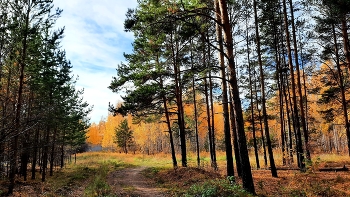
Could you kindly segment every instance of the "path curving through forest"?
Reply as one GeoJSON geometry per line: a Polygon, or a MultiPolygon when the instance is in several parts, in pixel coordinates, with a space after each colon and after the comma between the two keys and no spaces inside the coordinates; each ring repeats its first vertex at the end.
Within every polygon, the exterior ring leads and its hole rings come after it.
{"type": "Polygon", "coordinates": [[[107,182],[111,187],[113,193],[121,196],[140,197],[165,197],[166,195],[164,189],[157,188],[153,180],[146,177],[141,172],[147,168],[145,167],[138,167],[136,168],[127,168],[120,170],[112,172],[107,176],[107,182]]]}

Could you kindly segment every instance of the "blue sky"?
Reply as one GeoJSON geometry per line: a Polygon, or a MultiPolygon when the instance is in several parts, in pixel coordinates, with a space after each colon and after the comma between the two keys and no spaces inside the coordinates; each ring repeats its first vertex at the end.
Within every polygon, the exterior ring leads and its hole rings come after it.
{"type": "Polygon", "coordinates": [[[137,0],[57,0],[53,2],[55,6],[63,9],[63,13],[56,23],[58,27],[65,27],[65,36],[62,41],[62,48],[66,50],[66,55],[73,65],[73,74],[80,77],[77,82],[77,89],[84,89],[85,92],[83,96],[85,101],[94,106],[93,110],[90,114],[91,122],[98,123],[102,117],[107,117],[108,113],[108,103],[110,102],[114,104],[121,100],[119,95],[113,93],[107,88],[112,80],[112,76],[116,76],[116,68],[118,64],[124,61],[123,52],[132,52],[131,44],[133,40],[133,34],[124,32],[123,23],[125,18],[125,14],[128,8],[135,8],[137,4],[137,0]]]}

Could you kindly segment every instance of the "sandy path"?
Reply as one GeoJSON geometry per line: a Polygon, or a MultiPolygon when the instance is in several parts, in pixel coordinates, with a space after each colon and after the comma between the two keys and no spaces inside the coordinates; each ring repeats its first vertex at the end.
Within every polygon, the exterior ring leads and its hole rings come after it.
{"type": "Polygon", "coordinates": [[[155,188],[155,184],[152,180],[147,178],[143,176],[141,172],[146,168],[144,167],[140,167],[138,168],[127,168],[119,171],[115,171],[109,174],[107,178],[107,182],[111,187],[114,194],[122,196],[136,197],[162,197],[167,196],[164,191],[160,188],[155,188]]]}

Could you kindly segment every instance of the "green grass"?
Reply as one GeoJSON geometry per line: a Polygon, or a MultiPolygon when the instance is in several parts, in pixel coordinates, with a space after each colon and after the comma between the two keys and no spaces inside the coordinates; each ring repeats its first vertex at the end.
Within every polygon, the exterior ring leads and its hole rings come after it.
{"type": "Polygon", "coordinates": [[[197,184],[192,185],[188,191],[182,196],[187,197],[195,197],[199,196],[204,197],[244,197],[253,196],[247,192],[240,187],[240,186],[235,184],[231,184],[229,180],[222,179],[218,179],[216,180],[210,180],[203,183],[197,184]]]}
{"type": "Polygon", "coordinates": [[[84,192],[84,196],[90,197],[97,196],[108,196],[110,192],[110,187],[106,181],[108,173],[112,171],[119,170],[124,168],[134,166],[131,164],[126,163],[122,160],[112,155],[104,153],[86,153],[77,155],[77,164],[72,163],[68,164],[64,169],[59,172],[54,173],[54,177],[49,177],[45,185],[47,191],[45,196],[66,196],[69,192],[77,189],[81,187],[85,188],[84,192]]]}

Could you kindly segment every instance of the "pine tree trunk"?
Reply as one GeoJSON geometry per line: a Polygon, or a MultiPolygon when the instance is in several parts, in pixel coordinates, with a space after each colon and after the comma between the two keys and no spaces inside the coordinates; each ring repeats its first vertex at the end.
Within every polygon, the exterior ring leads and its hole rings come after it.
{"type": "MultiPolygon", "coordinates": [[[[213,161],[213,169],[217,171],[218,169],[216,155],[216,143],[215,132],[215,128],[214,126],[215,122],[214,118],[215,118],[214,108],[213,93],[212,89],[213,89],[211,73],[210,68],[209,70],[209,89],[210,101],[211,119],[211,135],[212,147],[213,161]]],[[[210,53],[210,51],[208,54],[209,57],[210,53]]],[[[209,61],[210,63],[210,60],[209,61]]]]}
{"type": "Polygon", "coordinates": [[[299,167],[301,171],[305,171],[304,154],[302,145],[302,141],[300,127],[300,120],[297,103],[296,86],[294,71],[294,67],[292,63],[291,45],[290,42],[290,34],[288,28],[289,28],[287,14],[286,0],[283,0],[283,8],[284,20],[286,36],[287,49],[288,53],[288,63],[290,70],[292,90],[293,107],[294,117],[294,121],[296,129],[297,137],[297,151],[299,162],[298,160],[299,167]]]}
{"type": "Polygon", "coordinates": [[[54,165],[55,153],[56,143],[55,145],[56,141],[57,129],[56,127],[54,130],[54,133],[52,137],[53,138],[52,141],[50,156],[50,174],[48,175],[53,176],[53,169],[54,165]]]}
{"type": "Polygon", "coordinates": [[[309,136],[308,131],[306,126],[306,122],[304,109],[303,96],[301,82],[301,78],[299,60],[297,43],[296,36],[296,31],[294,19],[294,13],[293,4],[292,0],[289,0],[291,16],[292,33],[294,49],[294,57],[295,65],[297,73],[297,82],[299,98],[300,115],[301,123],[303,130],[305,145],[306,158],[310,161],[311,159],[311,155],[309,149],[309,136]]]}
{"type": "MultiPolygon", "coordinates": [[[[226,167],[227,176],[234,176],[234,168],[233,163],[232,146],[230,128],[229,115],[228,104],[228,100],[226,74],[224,55],[222,52],[218,53],[220,68],[221,68],[222,86],[222,103],[223,111],[224,127],[226,158],[227,162],[226,167]]],[[[224,52],[222,34],[222,29],[220,25],[216,23],[216,32],[219,50],[224,52]]],[[[219,22],[220,20],[220,12],[219,1],[215,0],[215,10],[216,18],[219,22]]]]}
{"type": "Polygon", "coordinates": [[[339,50],[338,48],[336,34],[335,30],[335,26],[336,25],[332,24],[332,30],[334,43],[335,49],[336,62],[338,77],[339,80],[338,81],[340,87],[341,93],[341,97],[343,112],[344,119],[346,131],[347,141],[349,156],[350,156],[350,127],[348,119],[347,102],[345,94],[346,93],[345,88],[345,86],[343,80],[343,76],[340,64],[339,50]]]}
{"type": "Polygon", "coordinates": [[[207,78],[205,76],[204,81],[204,83],[206,107],[207,122],[208,134],[209,149],[211,161],[211,168],[212,166],[215,170],[216,163],[215,158],[214,160],[213,145],[213,141],[212,132],[210,111],[209,101],[208,88],[207,78]]]}
{"type": "Polygon", "coordinates": [[[350,46],[349,40],[348,27],[346,18],[346,14],[342,19],[341,22],[342,26],[340,27],[342,27],[342,31],[343,41],[344,49],[346,60],[347,65],[350,70],[350,48],[349,44],[350,46]]]}
{"type": "Polygon", "coordinates": [[[26,65],[25,58],[26,60],[27,48],[27,43],[29,24],[29,15],[31,11],[29,4],[27,10],[25,17],[26,17],[25,22],[24,31],[23,29],[24,35],[23,33],[22,47],[21,56],[19,64],[19,74],[20,72],[19,81],[18,93],[17,97],[15,111],[15,129],[13,135],[13,137],[11,143],[11,149],[13,153],[11,161],[9,178],[10,182],[8,192],[8,194],[12,194],[15,184],[15,175],[18,168],[18,144],[20,132],[20,124],[21,116],[23,91],[24,87],[24,69],[26,65]]]}
{"type": "Polygon", "coordinates": [[[239,177],[242,177],[242,164],[240,158],[240,154],[238,142],[236,123],[236,118],[234,113],[234,109],[232,95],[231,91],[229,91],[229,103],[230,121],[230,125],[232,132],[233,139],[234,151],[235,156],[237,173],[239,177]]]}
{"type": "Polygon", "coordinates": [[[224,41],[226,44],[226,51],[228,58],[229,76],[230,76],[229,80],[230,86],[232,93],[234,109],[235,110],[237,134],[239,147],[240,157],[242,165],[242,176],[243,188],[249,192],[255,194],[254,184],[252,176],[247,146],[246,142],[246,138],[244,130],[244,123],[241,102],[239,94],[238,83],[236,75],[236,68],[234,60],[233,45],[233,40],[232,36],[231,25],[228,14],[227,7],[227,0],[219,0],[219,4],[221,12],[221,20],[223,27],[224,37],[224,41]]]}
{"type": "Polygon", "coordinates": [[[186,143],[186,134],[184,122],[184,114],[182,98],[182,89],[180,83],[180,70],[177,59],[178,49],[177,42],[176,45],[176,49],[174,46],[173,39],[173,35],[171,35],[171,40],[172,46],[171,44],[172,52],[173,64],[174,74],[175,92],[176,100],[178,111],[178,121],[180,136],[180,140],[182,163],[182,167],[187,167],[187,162],[186,143]]]}
{"type": "MultiPolygon", "coordinates": [[[[200,151],[199,142],[198,125],[198,116],[197,105],[196,94],[195,79],[195,75],[192,76],[192,80],[193,98],[194,116],[195,125],[195,129],[196,147],[197,165],[198,169],[200,166],[200,151]]],[[[190,51],[191,65],[191,69],[194,69],[193,56],[193,52],[192,47],[190,51]]],[[[191,41],[191,46],[192,44],[192,39],[191,41]]]]}
{"type": "Polygon", "coordinates": [[[255,20],[256,40],[257,48],[258,62],[260,71],[261,89],[261,100],[264,125],[264,127],[266,139],[268,149],[271,172],[271,173],[273,177],[277,177],[277,172],[274,160],[273,152],[272,147],[269,130],[268,121],[268,117],[266,109],[266,100],[264,72],[262,64],[261,50],[260,47],[260,38],[258,26],[259,24],[257,14],[257,5],[256,0],[254,0],[254,14],[255,20]]]}
{"type": "MultiPolygon", "coordinates": [[[[256,108],[258,112],[259,123],[260,127],[261,134],[261,138],[263,150],[264,161],[265,169],[267,166],[267,158],[266,147],[264,135],[263,122],[262,123],[261,109],[259,109],[258,100],[257,82],[256,80],[254,84],[255,96],[257,101],[256,108]]],[[[255,71],[254,73],[254,77],[256,78],[255,71]]]]}
{"type": "Polygon", "coordinates": [[[192,80],[193,94],[194,116],[195,126],[196,147],[197,159],[197,166],[199,169],[200,165],[200,150],[199,143],[198,126],[198,120],[197,103],[196,99],[195,84],[195,79],[193,76],[192,80]]]}
{"type": "Polygon", "coordinates": [[[167,100],[165,96],[163,94],[162,98],[163,96],[163,103],[165,112],[166,122],[168,129],[170,140],[171,152],[173,164],[173,167],[174,169],[177,168],[177,162],[176,157],[174,144],[173,137],[172,129],[171,128],[169,114],[167,104],[167,100]]]}
{"type": "Polygon", "coordinates": [[[252,70],[250,60],[250,55],[249,38],[248,29],[248,25],[247,23],[248,19],[246,19],[246,38],[247,56],[248,66],[248,70],[250,94],[251,115],[251,123],[253,136],[253,140],[254,152],[255,156],[256,164],[257,169],[260,169],[260,165],[259,160],[258,150],[256,136],[255,120],[254,115],[254,103],[253,99],[254,95],[253,93],[252,74],[252,70]]]}
{"type": "Polygon", "coordinates": [[[32,166],[31,173],[32,171],[31,178],[33,180],[35,180],[36,176],[36,172],[37,158],[38,152],[39,136],[39,127],[37,127],[35,131],[34,140],[34,145],[32,155],[32,164],[31,168],[32,166]]]}

